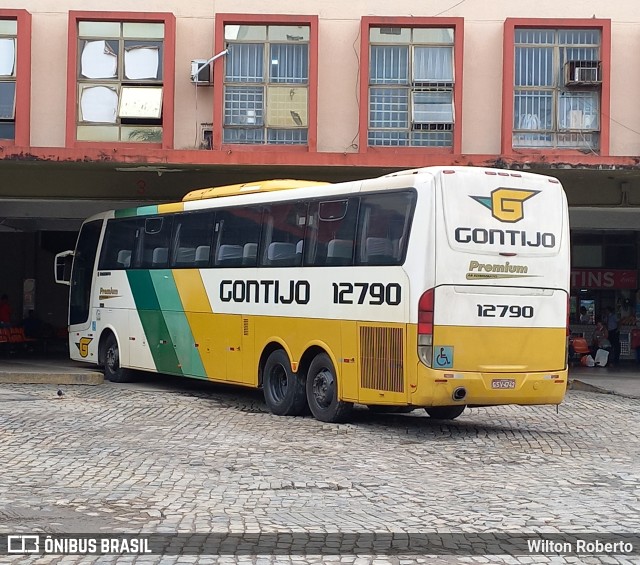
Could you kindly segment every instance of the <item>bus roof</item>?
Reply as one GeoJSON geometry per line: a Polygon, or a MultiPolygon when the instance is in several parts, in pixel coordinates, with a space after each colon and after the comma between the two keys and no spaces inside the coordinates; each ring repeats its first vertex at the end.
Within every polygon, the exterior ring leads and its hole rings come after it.
{"type": "Polygon", "coordinates": [[[262,192],[266,192],[327,185],[332,183],[315,181],[286,179],[278,179],[274,180],[254,181],[246,183],[214,187],[195,190],[188,193],[182,198],[183,202],[249,193],[262,192]]]}

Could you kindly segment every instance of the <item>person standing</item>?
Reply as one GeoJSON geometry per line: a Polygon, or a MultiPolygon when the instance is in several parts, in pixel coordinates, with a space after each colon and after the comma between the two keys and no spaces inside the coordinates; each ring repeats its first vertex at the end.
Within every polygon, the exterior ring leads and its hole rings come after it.
{"type": "Polygon", "coordinates": [[[606,324],[608,332],[608,338],[612,348],[610,364],[614,365],[619,362],[620,352],[620,344],[618,324],[618,320],[614,310],[610,306],[606,310],[606,324]]]}

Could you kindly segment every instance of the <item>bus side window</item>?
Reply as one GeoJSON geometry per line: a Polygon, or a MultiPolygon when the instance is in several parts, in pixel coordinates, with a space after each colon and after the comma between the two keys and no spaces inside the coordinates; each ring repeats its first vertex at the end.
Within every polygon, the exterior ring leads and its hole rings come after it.
{"type": "Polygon", "coordinates": [[[267,211],[263,231],[263,246],[261,266],[276,266],[289,267],[301,265],[304,246],[305,229],[307,222],[307,202],[290,202],[270,206],[267,211]]]}
{"type": "Polygon", "coordinates": [[[257,250],[260,238],[262,211],[261,207],[237,207],[218,211],[216,218],[216,227],[217,237],[214,258],[216,267],[240,267],[255,266],[257,261],[257,250]]]}
{"type": "Polygon", "coordinates": [[[307,231],[307,252],[305,258],[305,265],[328,266],[351,265],[352,261],[358,209],[359,198],[312,202],[310,207],[309,222],[309,227],[307,231]]]}
{"type": "Polygon", "coordinates": [[[135,244],[136,231],[141,222],[138,218],[128,218],[124,219],[112,219],[108,221],[106,229],[99,262],[99,270],[114,270],[127,269],[131,267],[131,260],[132,254],[135,244]]]}
{"type": "Polygon", "coordinates": [[[213,212],[185,212],[175,215],[174,220],[170,266],[172,268],[185,268],[204,267],[208,266],[214,216],[213,212]]]}
{"type": "Polygon", "coordinates": [[[357,264],[364,265],[401,265],[405,256],[407,240],[415,202],[415,193],[407,191],[384,194],[370,194],[362,197],[360,216],[358,226],[358,235],[357,264]]]}
{"type": "Polygon", "coordinates": [[[144,223],[144,229],[139,230],[139,237],[143,238],[137,250],[136,264],[139,264],[141,268],[166,268],[168,264],[169,253],[168,252],[171,239],[172,220],[172,216],[157,216],[145,218],[144,223]]]}

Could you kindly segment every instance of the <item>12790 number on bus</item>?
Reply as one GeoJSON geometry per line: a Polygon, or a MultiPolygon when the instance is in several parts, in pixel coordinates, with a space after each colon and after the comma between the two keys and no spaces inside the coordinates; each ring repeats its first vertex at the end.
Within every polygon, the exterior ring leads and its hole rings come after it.
{"type": "Polygon", "coordinates": [[[491,318],[532,318],[534,314],[534,310],[532,306],[509,305],[493,304],[477,304],[477,309],[478,317],[491,318]]]}
{"type": "Polygon", "coordinates": [[[354,283],[343,282],[339,283],[333,283],[333,302],[339,304],[347,304],[392,305],[392,306],[400,304],[401,300],[401,286],[397,283],[354,283]]]}

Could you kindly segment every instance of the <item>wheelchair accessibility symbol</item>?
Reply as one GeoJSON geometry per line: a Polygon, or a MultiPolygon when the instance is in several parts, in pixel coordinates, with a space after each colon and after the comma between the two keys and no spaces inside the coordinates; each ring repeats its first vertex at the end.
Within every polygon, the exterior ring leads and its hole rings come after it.
{"type": "Polygon", "coordinates": [[[434,364],[436,368],[452,368],[453,364],[453,346],[440,346],[436,347],[434,364]]]}

